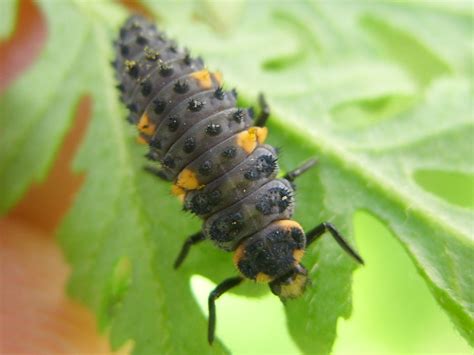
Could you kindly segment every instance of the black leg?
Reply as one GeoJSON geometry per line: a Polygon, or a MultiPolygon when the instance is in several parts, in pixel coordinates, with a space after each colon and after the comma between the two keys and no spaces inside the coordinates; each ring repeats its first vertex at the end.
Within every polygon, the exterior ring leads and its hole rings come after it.
{"type": "Polygon", "coordinates": [[[270,109],[267,102],[266,101],[264,95],[260,92],[258,99],[259,100],[260,112],[259,116],[255,119],[254,125],[260,127],[264,127],[269,117],[270,113],[270,109]]]}
{"type": "Polygon", "coordinates": [[[343,250],[355,259],[359,263],[363,265],[364,263],[363,259],[359,255],[348,243],[332,224],[328,222],[324,222],[317,226],[313,229],[306,233],[307,243],[306,241],[306,246],[310,245],[313,242],[323,235],[326,231],[330,231],[329,232],[343,250]]]}
{"type": "Polygon", "coordinates": [[[182,263],[188,254],[191,247],[191,246],[199,243],[205,240],[205,235],[201,232],[199,232],[192,235],[186,239],[179,254],[174,263],[174,269],[177,269],[182,263]]]}
{"type": "Polygon", "coordinates": [[[153,175],[164,181],[165,181],[169,182],[170,180],[162,170],[154,166],[150,165],[145,165],[144,168],[144,170],[153,175]]]}
{"type": "Polygon", "coordinates": [[[214,340],[216,323],[216,317],[215,300],[221,296],[221,295],[234,287],[238,285],[243,281],[243,277],[237,276],[239,277],[235,277],[229,278],[220,283],[210,294],[208,300],[209,315],[208,326],[208,340],[209,344],[212,344],[214,340]]]}
{"type": "Polygon", "coordinates": [[[308,170],[312,167],[317,163],[317,159],[309,159],[298,167],[284,175],[283,178],[291,182],[292,182],[299,176],[308,170]]]}

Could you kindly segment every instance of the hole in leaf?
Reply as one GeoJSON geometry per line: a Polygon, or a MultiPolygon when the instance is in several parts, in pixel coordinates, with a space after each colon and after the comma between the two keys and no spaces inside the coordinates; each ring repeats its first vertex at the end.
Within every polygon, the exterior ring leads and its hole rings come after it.
{"type": "MultiPolygon", "coordinates": [[[[300,352],[290,337],[286,328],[286,318],[283,305],[277,297],[268,292],[265,296],[257,299],[238,295],[231,293],[226,293],[219,298],[216,303],[216,311],[217,319],[216,336],[234,353],[239,354],[250,353],[261,354],[275,353],[296,354],[300,352]]],[[[206,278],[197,275],[191,277],[190,283],[194,297],[207,320],[208,314],[208,308],[207,301],[209,293],[213,290],[216,285],[206,278]]],[[[207,336],[207,329],[196,330],[203,338],[207,336]]],[[[240,287],[252,286],[256,287],[255,283],[244,282],[240,287]]]]}
{"type": "Polygon", "coordinates": [[[281,28],[287,28],[288,33],[292,33],[297,47],[290,50],[291,45],[288,43],[288,52],[266,59],[261,65],[262,69],[268,71],[280,71],[288,69],[298,64],[306,58],[312,48],[316,53],[320,52],[321,48],[319,40],[311,29],[303,23],[302,23],[300,19],[288,12],[278,10],[273,13],[274,20],[281,24],[281,28]]]}
{"type": "Polygon", "coordinates": [[[123,300],[131,284],[132,272],[132,265],[128,257],[122,257],[116,264],[111,274],[104,293],[105,293],[102,304],[101,311],[99,315],[99,326],[102,330],[106,328],[111,320],[118,312],[122,305],[123,300]]]}
{"type": "Polygon", "coordinates": [[[334,120],[342,125],[353,128],[369,125],[381,120],[383,120],[394,116],[408,109],[413,105],[414,101],[412,97],[400,95],[396,96],[392,95],[390,96],[384,96],[371,99],[358,100],[341,104],[333,108],[331,112],[331,115],[334,120]]]}
{"type": "Polygon", "coordinates": [[[414,177],[415,181],[424,189],[453,204],[467,208],[474,209],[474,175],[451,172],[428,170],[420,170],[415,172],[414,177]]]}
{"type": "Polygon", "coordinates": [[[437,303],[406,250],[382,221],[367,211],[357,210],[353,217],[354,232],[357,240],[357,249],[366,261],[366,265],[357,269],[353,276],[353,311],[350,319],[338,321],[338,336],[333,351],[335,355],[359,353],[359,354],[444,353],[469,353],[469,346],[453,326],[449,318],[437,303]]]}
{"type": "Polygon", "coordinates": [[[433,52],[415,37],[409,33],[372,15],[367,14],[361,18],[361,24],[377,41],[381,48],[387,55],[401,64],[421,86],[426,86],[435,78],[451,72],[450,68],[437,54],[433,52]]]}

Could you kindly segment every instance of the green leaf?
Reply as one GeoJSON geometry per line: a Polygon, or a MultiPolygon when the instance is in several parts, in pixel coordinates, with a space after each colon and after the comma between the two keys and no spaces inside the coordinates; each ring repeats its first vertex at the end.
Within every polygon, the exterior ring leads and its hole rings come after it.
{"type": "MultiPolygon", "coordinates": [[[[264,91],[271,105],[270,143],[283,148],[281,167],[286,170],[315,154],[320,160],[320,166],[298,180],[298,204],[296,218],[307,229],[324,220],[331,220],[351,241],[353,213],[364,208],[384,221],[406,250],[434,296],[467,341],[474,345],[474,323],[472,210],[456,206],[429,191],[417,182],[418,172],[428,170],[473,175],[472,138],[473,134],[471,14],[462,6],[452,9],[427,3],[301,2],[239,2],[226,9],[209,2],[164,2],[148,4],[162,22],[160,26],[205,59],[210,67],[224,72],[225,82],[237,86],[244,101],[253,103],[258,91],[264,91]]],[[[0,210],[5,211],[17,201],[32,181],[45,177],[70,122],[75,105],[83,95],[90,95],[94,101],[93,120],[74,167],[87,173],[86,182],[61,229],[60,239],[73,271],[70,286],[71,293],[94,310],[103,329],[108,329],[115,349],[131,339],[136,353],[192,353],[225,352],[219,343],[210,349],[205,340],[206,322],[190,292],[190,277],[198,272],[216,282],[235,274],[230,256],[207,245],[196,247],[180,271],[174,272],[171,267],[185,237],[199,229],[199,222],[179,212],[179,202],[169,195],[169,186],[142,172],[144,148],[134,143],[134,130],[124,122],[125,112],[118,102],[113,73],[108,64],[113,56],[110,43],[126,13],[111,3],[61,3],[44,1],[40,4],[47,17],[50,38],[40,60],[0,100],[1,123],[0,138],[0,210]]],[[[335,338],[338,318],[351,316],[351,276],[356,266],[329,237],[308,250],[304,260],[314,283],[303,298],[286,304],[289,330],[298,345],[305,353],[329,353],[335,338]]],[[[265,286],[249,284],[235,291],[253,295],[263,292],[265,286]]]]}
{"type": "Polygon", "coordinates": [[[4,40],[10,37],[14,31],[15,25],[19,4],[18,0],[3,0],[0,4],[0,40],[4,40]]]}

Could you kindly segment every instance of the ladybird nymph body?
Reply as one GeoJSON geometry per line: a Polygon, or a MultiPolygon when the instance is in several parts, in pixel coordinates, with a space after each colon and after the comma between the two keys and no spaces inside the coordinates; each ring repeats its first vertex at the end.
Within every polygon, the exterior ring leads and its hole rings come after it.
{"type": "Polygon", "coordinates": [[[173,44],[149,22],[140,17],[131,17],[121,29],[116,66],[124,103],[130,110],[130,121],[136,124],[141,138],[151,146],[148,156],[161,163],[163,175],[169,180],[174,182],[174,193],[183,195],[184,208],[204,219],[203,234],[218,247],[227,251],[236,251],[234,259],[237,267],[245,278],[268,282],[289,272],[300,260],[294,256],[296,250],[303,251],[305,246],[304,232],[298,226],[300,233],[297,241],[292,238],[290,229],[282,227],[291,219],[294,209],[293,187],[286,179],[275,179],[278,173],[277,154],[274,148],[264,143],[267,133],[267,128],[253,126],[252,110],[237,108],[235,91],[223,91],[221,76],[208,71],[201,60],[194,59],[173,44]]]}
{"type": "MultiPolygon", "coordinates": [[[[115,70],[122,101],[129,110],[129,121],[137,126],[140,141],[149,145],[148,158],[160,165],[159,169],[151,168],[159,177],[173,183],[171,191],[183,201],[184,209],[203,219],[202,231],[190,237],[185,244],[175,266],[179,266],[192,245],[202,240],[209,240],[222,250],[234,253],[234,262],[242,277],[225,280],[210,297],[210,330],[213,325],[211,301],[244,278],[269,283],[271,290],[283,300],[300,296],[304,291],[308,282],[307,271],[300,263],[308,243],[302,227],[292,219],[295,205],[292,179],[313,165],[314,161],[284,178],[278,178],[277,152],[273,147],[264,143],[268,132],[264,124],[266,119],[254,119],[253,110],[237,107],[236,92],[223,90],[221,73],[211,73],[200,59],[192,58],[187,51],[178,47],[144,17],[131,16],[122,27],[116,46],[117,57],[113,64],[115,70]]],[[[329,227],[325,225],[313,234],[317,237],[329,227]]],[[[213,340],[213,328],[210,334],[209,342],[213,340]]]]}

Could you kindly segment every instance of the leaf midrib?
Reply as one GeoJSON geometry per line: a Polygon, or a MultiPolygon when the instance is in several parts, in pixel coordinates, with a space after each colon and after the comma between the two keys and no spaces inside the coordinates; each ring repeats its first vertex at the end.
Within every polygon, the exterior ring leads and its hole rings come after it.
{"type": "MultiPolygon", "coordinates": [[[[308,134],[315,138],[307,142],[318,150],[330,156],[341,166],[363,181],[367,181],[372,186],[382,192],[381,195],[402,206],[410,206],[410,210],[417,213],[430,225],[450,233],[463,243],[469,242],[473,242],[463,231],[454,227],[442,216],[435,215],[435,211],[425,208],[416,200],[411,200],[402,189],[398,189],[390,180],[385,178],[374,170],[371,165],[363,166],[360,159],[355,155],[347,151],[347,149],[339,148],[343,145],[331,143],[330,134],[319,134],[311,129],[308,134]]],[[[285,115],[276,115],[272,117],[277,120],[280,125],[284,127],[286,131],[290,131],[294,134],[300,137],[306,137],[300,133],[305,130],[301,125],[301,120],[296,119],[293,113],[280,110],[285,115]],[[285,121],[296,122],[294,126],[285,124],[285,121]],[[278,117],[288,117],[284,121],[278,117]],[[295,128],[299,126],[300,129],[295,128]]],[[[474,242],[470,246],[474,248],[474,242]]]]}

